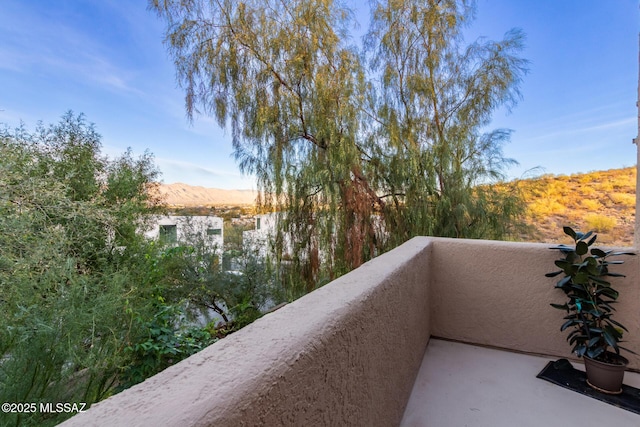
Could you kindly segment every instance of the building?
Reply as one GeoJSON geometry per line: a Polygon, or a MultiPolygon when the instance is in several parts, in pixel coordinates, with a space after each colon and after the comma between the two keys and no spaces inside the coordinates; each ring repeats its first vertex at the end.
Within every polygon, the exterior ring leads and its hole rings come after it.
{"type": "Polygon", "coordinates": [[[279,215],[276,213],[269,213],[254,216],[255,225],[255,229],[249,230],[243,232],[243,248],[245,253],[250,254],[255,254],[258,256],[263,258],[272,253],[270,249],[274,243],[278,223],[279,215]]]}
{"type": "Polygon", "coordinates": [[[209,246],[218,248],[222,252],[224,240],[223,218],[215,216],[169,216],[155,216],[150,223],[152,227],[144,232],[145,236],[150,239],[160,239],[170,244],[191,241],[195,238],[202,237],[209,246]]]}

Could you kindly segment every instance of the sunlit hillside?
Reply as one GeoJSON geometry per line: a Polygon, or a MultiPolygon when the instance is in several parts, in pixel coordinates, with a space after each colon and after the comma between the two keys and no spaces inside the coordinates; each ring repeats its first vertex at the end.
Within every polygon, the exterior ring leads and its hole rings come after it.
{"type": "MultiPolygon", "coordinates": [[[[596,230],[599,234],[599,243],[610,245],[631,246],[633,242],[633,233],[635,213],[635,197],[636,167],[601,171],[582,174],[556,176],[546,175],[538,178],[523,180],[518,183],[528,206],[527,222],[528,232],[519,236],[519,240],[554,243],[564,241],[565,237],[562,232],[562,226],[569,225],[581,231],[596,230]]],[[[226,190],[210,189],[182,184],[172,184],[160,186],[160,192],[165,195],[167,204],[176,207],[217,206],[254,205],[257,193],[247,190],[226,190]]]]}
{"type": "Polygon", "coordinates": [[[565,176],[543,176],[535,179],[521,180],[519,184],[528,206],[528,216],[529,234],[521,237],[525,240],[543,242],[564,242],[566,236],[562,235],[562,225],[569,225],[582,231],[594,230],[599,232],[598,241],[604,244],[611,245],[632,246],[635,212],[636,167],[629,167],[622,169],[617,169],[565,176]]]}
{"type": "Polygon", "coordinates": [[[254,205],[258,192],[251,190],[227,190],[197,186],[193,186],[181,183],[175,183],[171,184],[162,184],[157,188],[165,203],[170,206],[188,207],[211,206],[239,206],[254,205]]]}

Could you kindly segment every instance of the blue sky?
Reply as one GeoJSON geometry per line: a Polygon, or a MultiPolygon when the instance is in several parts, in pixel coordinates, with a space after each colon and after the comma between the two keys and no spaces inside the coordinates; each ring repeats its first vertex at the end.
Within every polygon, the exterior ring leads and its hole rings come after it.
{"type": "MultiPolygon", "coordinates": [[[[68,110],[84,113],[102,135],[104,153],[114,156],[131,147],[137,155],[148,149],[154,154],[165,183],[179,182],[218,188],[254,188],[251,177],[242,177],[233,159],[230,131],[221,130],[211,118],[198,116],[192,124],[186,118],[182,91],[175,84],[174,69],[163,45],[163,23],[149,11],[145,0],[1,0],[0,8],[0,122],[15,127],[22,121],[32,129],[38,120],[53,124],[68,110]]],[[[538,167],[537,173],[565,174],[631,166],[636,163],[636,147],[630,142],[637,134],[638,37],[640,13],[637,0],[478,0],[477,19],[468,30],[467,42],[481,36],[499,40],[510,28],[521,28],[528,37],[523,55],[531,62],[521,88],[523,99],[512,112],[497,111],[492,126],[513,129],[511,142],[505,146],[505,154],[521,163],[507,172],[511,178],[526,175],[528,170],[538,167]]],[[[362,30],[367,29],[366,1],[347,0],[363,19],[362,30]]]]}

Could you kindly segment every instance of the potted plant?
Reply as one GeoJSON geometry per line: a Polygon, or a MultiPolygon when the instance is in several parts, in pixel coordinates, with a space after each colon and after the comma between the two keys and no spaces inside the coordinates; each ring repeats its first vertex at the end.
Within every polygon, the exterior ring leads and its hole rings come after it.
{"type": "Polygon", "coordinates": [[[559,249],[563,256],[554,263],[560,270],[546,274],[547,277],[564,276],[554,285],[566,294],[568,301],[563,304],[550,304],[555,308],[566,311],[565,321],[561,327],[561,331],[570,330],[567,340],[573,347],[572,351],[579,357],[584,357],[588,385],[605,393],[618,394],[622,392],[621,385],[628,360],[619,354],[621,349],[634,353],[620,345],[624,331],[628,331],[624,326],[611,318],[615,310],[613,305],[618,299],[619,294],[606,279],[610,277],[624,277],[624,275],[609,271],[610,266],[623,263],[623,261],[609,259],[610,257],[636,254],[628,252],[605,251],[597,248],[591,248],[597,237],[592,231],[584,234],[565,226],[563,231],[575,241],[573,246],[561,244],[550,249],[559,249]]]}

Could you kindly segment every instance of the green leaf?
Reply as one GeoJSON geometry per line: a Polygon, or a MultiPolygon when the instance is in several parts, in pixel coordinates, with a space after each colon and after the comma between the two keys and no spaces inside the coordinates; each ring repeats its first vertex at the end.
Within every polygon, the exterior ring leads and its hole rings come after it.
{"type": "Polygon", "coordinates": [[[600,337],[592,337],[587,344],[588,347],[592,347],[596,345],[600,341],[600,337]]]}
{"type": "Polygon", "coordinates": [[[586,353],[587,356],[593,359],[595,359],[599,356],[605,351],[603,347],[594,347],[596,348],[589,349],[586,353]]]}
{"type": "Polygon", "coordinates": [[[577,342],[583,342],[587,340],[588,338],[586,335],[582,335],[578,333],[581,331],[573,331],[577,333],[578,334],[572,334],[567,337],[567,340],[569,343],[571,345],[577,342]]]}
{"type": "Polygon", "coordinates": [[[617,349],[617,341],[618,341],[616,337],[615,338],[607,327],[603,332],[603,336],[605,340],[608,345],[615,349],[617,349]]]}
{"type": "Polygon", "coordinates": [[[555,286],[557,288],[561,288],[565,286],[569,281],[570,283],[571,277],[569,276],[567,276],[565,277],[559,281],[557,283],[555,286]]]}
{"type": "Polygon", "coordinates": [[[577,354],[578,357],[582,357],[585,353],[587,349],[587,347],[583,344],[578,344],[574,347],[573,352],[577,354]]]}
{"type": "Polygon", "coordinates": [[[588,250],[589,252],[589,247],[587,243],[583,241],[579,241],[576,245],[576,253],[581,256],[587,254],[588,250]]]}
{"type": "Polygon", "coordinates": [[[601,258],[606,256],[607,254],[602,250],[597,248],[593,248],[592,250],[591,248],[591,254],[597,257],[599,257],[601,258]]]}
{"type": "Polygon", "coordinates": [[[624,275],[619,273],[615,273],[607,272],[608,273],[604,273],[603,276],[616,277],[627,277],[624,275]]]}
{"type": "Polygon", "coordinates": [[[623,330],[628,332],[627,328],[618,322],[614,320],[609,318],[607,321],[623,329],[623,330]]]}
{"type": "Polygon", "coordinates": [[[576,274],[573,278],[573,282],[577,284],[587,284],[589,281],[589,275],[585,272],[581,271],[576,274]]]}
{"type": "Polygon", "coordinates": [[[603,286],[608,287],[611,285],[610,282],[593,275],[589,275],[589,279],[599,285],[603,286]]]}
{"type": "Polygon", "coordinates": [[[559,244],[561,245],[554,246],[548,249],[556,250],[559,250],[563,252],[572,252],[574,248],[565,244],[559,244]]]}
{"type": "Polygon", "coordinates": [[[576,324],[576,320],[569,320],[562,325],[560,330],[563,331],[569,327],[575,324],[576,324]]]}
{"type": "Polygon", "coordinates": [[[619,295],[619,293],[613,289],[609,287],[604,287],[596,291],[596,295],[604,295],[609,297],[613,299],[617,299],[619,295]]]}
{"type": "Polygon", "coordinates": [[[576,307],[578,312],[581,312],[582,311],[581,300],[576,300],[575,303],[576,307]]]}
{"type": "Polygon", "coordinates": [[[633,252],[615,252],[610,255],[614,256],[625,255],[635,256],[637,254],[633,252]]]}
{"type": "Polygon", "coordinates": [[[619,345],[618,348],[626,351],[632,354],[636,355],[639,354],[625,347],[619,345]]]}
{"type": "Polygon", "coordinates": [[[575,231],[570,227],[569,226],[565,226],[564,225],[563,230],[565,234],[570,236],[571,237],[575,240],[576,240],[577,236],[575,231]]]}

